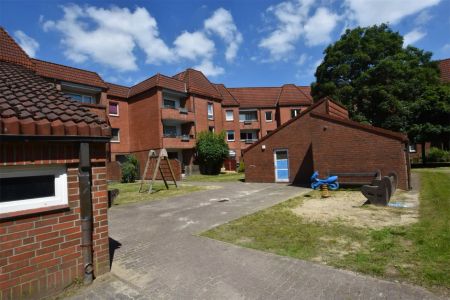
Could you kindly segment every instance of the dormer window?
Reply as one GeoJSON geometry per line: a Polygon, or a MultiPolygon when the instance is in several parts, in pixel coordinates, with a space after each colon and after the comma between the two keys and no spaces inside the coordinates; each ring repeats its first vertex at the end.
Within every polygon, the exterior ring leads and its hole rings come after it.
{"type": "Polygon", "coordinates": [[[96,104],[96,102],[95,97],[91,96],[92,95],[87,95],[71,93],[67,93],[66,95],[70,97],[72,100],[83,103],[96,104]]]}

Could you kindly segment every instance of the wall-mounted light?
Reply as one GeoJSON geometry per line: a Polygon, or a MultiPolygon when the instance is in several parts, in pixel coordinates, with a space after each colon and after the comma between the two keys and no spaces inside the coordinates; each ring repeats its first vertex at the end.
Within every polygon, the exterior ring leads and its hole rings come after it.
{"type": "Polygon", "coordinates": [[[262,145],[261,148],[263,151],[266,149],[266,145],[262,145]]]}

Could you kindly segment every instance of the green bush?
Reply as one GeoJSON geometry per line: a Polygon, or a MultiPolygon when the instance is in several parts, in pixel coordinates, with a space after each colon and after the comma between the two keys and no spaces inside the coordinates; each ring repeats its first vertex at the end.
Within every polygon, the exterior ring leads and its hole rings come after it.
{"type": "Polygon", "coordinates": [[[245,166],[244,161],[241,161],[239,162],[238,173],[244,173],[245,171],[245,166]]]}
{"type": "Polygon", "coordinates": [[[217,134],[209,131],[205,131],[201,132],[197,135],[197,139],[196,148],[197,152],[200,171],[203,174],[212,175],[216,175],[220,173],[220,170],[223,164],[224,159],[228,157],[229,151],[228,145],[225,140],[225,131],[217,134]]]}
{"type": "Polygon", "coordinates": [[[122,175],[122,183],[131,183],[135,182],[138,177],[138,163],[139,163],[137,159],[134,155],[127,155],[126,160],[122,165],[121,167],[122,175]]]}
{"type": "Polygon", "coordinates": [[[449,162],[450,160],[450,151],[446,151],[438,148],[432,147],[431,147],[428,154],[427,159],[428,162],[449,162]]]}

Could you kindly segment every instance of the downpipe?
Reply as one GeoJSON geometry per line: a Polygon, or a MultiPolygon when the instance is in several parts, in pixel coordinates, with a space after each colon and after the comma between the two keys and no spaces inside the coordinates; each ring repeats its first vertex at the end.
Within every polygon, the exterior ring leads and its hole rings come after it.
{"type": "Polygon", "coordinates": [[[80,205],[81,229],[82,230],[81,243],[83,262],[84,276],[83,280],[84,284],[90,284],[93,280],[93,254],[92,256],[93,249],[92,245],[93,225],[92,201],[91,194],[91,169],[89,147],[89,143],[80,143],[79,156],[79,173],[80,205]]]}

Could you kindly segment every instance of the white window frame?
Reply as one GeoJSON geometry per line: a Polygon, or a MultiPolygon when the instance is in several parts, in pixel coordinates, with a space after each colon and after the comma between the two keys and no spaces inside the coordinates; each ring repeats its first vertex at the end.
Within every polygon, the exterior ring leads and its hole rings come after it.
{"type": "Polygon", "coordinates": [[[234,141],[235,141],[235,131],[233,130],[227,130],[227,141],[231,142],[234,141]],[[229,134],[232,133],[233,135],[233,139],[229,139],[229,134]]]}
{"type": "Polygon", "coordinates": [[[80,93],[66,92],[66,96],[67,95],[74,101],[76,101],[80,103],[89,104],[96,104],[96,99],[94,96],[90,95],[82,94],[80,93]],[[81,97],[81,101],[76,100],[71,97],[73,96],[79,96],[81,97]],[[84,101],[87,99],[89,99],[89,102],[84,101]]]}
{"type": "Polygon", "coordinates": [[[234,121],[234,111],[232,110],[226,110],[226,121],[234,121]],[[231,113],[231,116],[228,114],[231,113]]]}
{"type": "Polygon", "coordinates": [[[416,153],[417,151],[416,146],[415,144],[411,144],[408,146],[409,152],[410,153],[416,153]]]}
{"type": "Polygon", "coordinates": [[[213,103],[208,103],[207,106],[207,110],[208,120],[214,120],[214,108],[213,103]]]}
{"type": "Polygon", "coordinates": [[[0,212],[5,213],[18,212],[27,210],[44,208],[48,207],[64,205],[68,205],[68,196],[67,173],[66,165],[49,165],[45,166],[39,165],[35,165],[31,166],[20,166],[2,167],[0,170],[0,178],[12,178],[19,177],[38,176],[55,175],[55,196],[48,197],[34,198],[4,202],[0,202],[0,212]]]}
{"type": "Polygon", "coordinates": [[[108,107],[108,114],[111,116],[119,116],[119,103],[117,102],[109,102],[108,107]],[[113,114],[109,112],[109,105],[112,105],[110,104],[115,104],[117,107],[117,114],[113,114]]]}
{"type": "Polygon", "coordinates": [[[301,114],[301,108],[295,108],[291,109],[291,117],[291,118],[295,118],[301,114]],[[293,112],[294,114],[294,116],[292,116],[293,112]]]}
{"type": "Polygon", "coordinates": [[[120,128],[111,128],[113,129],[117,129],[118,134],[117,135],[117,140],[112,140],[112,136],[110,142],[113,143],[119,143],[120,141],[120,128]]]}
{"type": "Polygon", "coordinates": [[[265,111],[264,114],[265,114],[265,118],[266,122],[273,122],[273,112],[271,111],[265,111]],[[270,117],[272,118],[268,119],[267,118],[267,114],[270,113],[270,117]]]}

